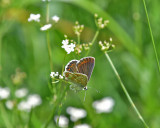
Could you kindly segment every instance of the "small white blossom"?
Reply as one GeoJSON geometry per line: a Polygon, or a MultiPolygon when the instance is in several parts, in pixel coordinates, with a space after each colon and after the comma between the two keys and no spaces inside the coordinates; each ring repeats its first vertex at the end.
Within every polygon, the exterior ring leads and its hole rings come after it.
{"type": "Polygon", "coordinates": [[[73,127],[74,128],[91,128],[91,126],[87,124],[80,124],[73,127]]]}
{"type": "MultiPolygon", "coordinates": [[[[68,126],[69,121],[68,118],[62,115],[59,117],[59,127],[65,128],[69,127],[68,126]]],[[[55,122],[57,122],[57,120],[58,116],[55,116],[54,120],[55,118],[55,122]]]]}
{"type": "Polygon", "coordinates": [[[80,109],[72,107],[68,107],[67,109],[67,113],[70,114],[71,117],[69,118],[74,122],[82,118],[86,117],[87,113],[84,109],[80,109]]]}
{"type": "Polygon", "coordinates": [[[29,96],[27,101],[30,106],[32,107],[39,106],[42,102],[41,97],[38,95],[36,94],[31,95],[29,96]]]}
{"type": "Polygon", "coordinates": [[[3,99],[7,99],[9,97],[10,93],[10,89],[6,87],[4,88],[0,87],[0,100],[3,99]]]}
{"type": "Polygon", "coordinates": [[[63,79],[63,76],[61,75],[59,75],[59,79],[63,79]]]}
{"type": "Polygon", "coordinates": [[[57,72],[51,72],[50,77],[53,78],[59,76],[59,73],[57,72]]]}
{"type": "Polygon", "coordinates": [[[28,111],[29,112],[32,107],[34,107],[39,106],[42,102],[42,101],[39,95],[35,94],[31,95],[26,99],[28,100],[24,101],[23,101],[18,104],[18,109],[21,110],[28,111]]]}
{"type": "Polygon", "coordinates": [[[49,2],[52,0],[41,0],[44,2],[48,1],[49,2]]]}
{"type": "Polygon", "coordinates": [[[69,40],[65,39],[67,40],[63,40],[62,43],[64,45],[68,45],[69,44],[69,40]]]}
{"type": "Polygon", "coordinates": [[[56,71],[55,76],[58,76],[60,74],[57,72],[56,71]]]}
{"type": "Polygon", "coordinates": [[[97,113],[107,113],[111,112],[115,103],[113,99],[110,97],[106,97],[102,99],[94,102],[92,105],[96,110],[97,113]]]}
{"type": "Polygon", "coordinates": [[[41,31],[45,31],[51,28],[52,26],[52,24],[47,24],[40,28],[41,31]]]}
{"type": "Polygon", "coordinates": [[[28,92],[29,91],[25,88],[21,88],[21,89],[16,90],[15,95],[17,98],[21,98],[26,96],[28,92]]]}
{"type": "Polygon", "coordinates": [[[55,16],[52,17],[52,20],[57,23],[58,22],[60,18],[59,17],[55,15],[55,16]]]}
{"type": "Polygon", "coordinates": [[[112,42],[112,39],[111,36],[109,40],[112,42]]]}
{"type": "Polygon", "coordinates": [[[50,77],[53,78],[54,78],[55,72],[51,72],[50,77]]]}
{"type": "Polygon", "coordinates": [[[8,109],[12,109],[14,105],[13,102],[14,101],[8,100],[8,102],[7,100],[5,104],[8,109]]]}
{"type": "Polygon", "coordinates": [[[29,22],[33,21],[40,22],[40,14],[30,14],[30,18],[29,16],[28,21],[29,22]]]}
{"type": "Polygon", "coordinates": [[[67,40],[63,40],[62,43],[63,45],[60,47],[64,48],[67,53],[68,54],[69,54],[74,51],[75,45],[76,44],[70,43],[69,45],[69,41],[66,39],[67,40]]]}

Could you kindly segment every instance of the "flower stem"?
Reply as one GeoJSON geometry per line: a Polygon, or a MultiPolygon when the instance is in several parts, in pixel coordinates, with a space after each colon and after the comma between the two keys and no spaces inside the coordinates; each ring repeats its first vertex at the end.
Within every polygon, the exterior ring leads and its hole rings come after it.
{"type": "Polygon", "coordinates": [[[49,21],[49,1],[47,1],[46,12],[46,23],[50,22],[49,21]]]}
{"type": "Polygon", "coordinates": [[[5,125],[6,125],[6,128],[12,128],[13,125],[11,123],[7,115],[7,113],[2,103],[0,103],[0,107],[1,115],[5,125]]]}
{"type": "Polygon", "coordinates": [[[53,67],[52,58],[52,53],[50,44],[49,31],[46,31],[46,37],[48,49],[49,60],[50,64],[50,70],[53,71],[53,67]]]}
{"type": "MultiPolygon", "coordinates": [[[[1,74],[2,70],[2,37],[0,35],[0,78],[2,78],[1,74]]],[[[1,82],[1,81],[0,80],[0,82],[1,82]]]]}
{"type": "Polygon", "coordinates": [[[156,59],[159,72],[160,74],[160,66],[157,52],[155,45],[155,44],[152,31],[149,18],[146,5],[145,0],[143,0],[144,7],[147,19],[149,28],[152,41],[152,43],[154,50],[156,59]]]}
{"type": "MultiPolygon", "coordinates": [[[[50,70],[53,71],[53,67],[52,58],[52,53],[50,44],[49,31],[46,31],[46,39],[48,48],[48,52],[50,65],[50,70]]],[[[46,8],[46,23],[50,22],[49,21],[49,1],[47,1],[46,5],[47,3],[46,8]]]]}
{"type": "Polygon", "coordinates": [[[95,41],[99,34],[99,30],[97,30],[95,34],[91,43],[91,46],[89,50],[87,51],[86,55],[87,57],[91,49],[94,44],[95,41]]]}
{"type": "Polygon", "coordinates": [[[105,54],[105,55],[109,62],[116,76],[119,81],[122,88],[127,98],[134,110],[138,116],[139,118],[142,122],[146,128],[150,128],[149,127],[146,123],[138,110],[135,105],[130,96],[123,83],[115,67],[114,68],[114,63],[113,65],[112,61],[106,51],[105,54]]]}
{"type": "Polygon", "coordinates": [[[78,45],[80,45],[80,34],[77,35],[78,45]]]}

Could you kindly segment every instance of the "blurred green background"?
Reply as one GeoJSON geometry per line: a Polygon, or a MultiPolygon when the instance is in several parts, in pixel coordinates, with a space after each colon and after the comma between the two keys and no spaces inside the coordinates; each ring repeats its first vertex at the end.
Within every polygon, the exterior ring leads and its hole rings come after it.
{"type": "MultiPolygon", "coordinates": [[[[74,22],[78,20],[80,24],[84,24],[85,28],[81,37],[81,42],[84,43],[91,41],[97,29],[94,20],[94,14],[96,13],[105,19],[111,20],[107,27],[101,31],[95,44],[89,55],[95,57],[96,61],[95,67],[91,78],[88,84],[90,88],[87,90],[86,101],[83,103],[84,92],[76,93],[70,90],[63,104],[61,113],[69,118],[69,116],[66,112],[66,108],[69,106],[84,108],[87,112],[87,117],[75,123],[69,121],[69,127],[73,127],[74,124],[86,123],[90,125],[94,128],[140,128],[144,127],[129,103],[115,75],[103,53],[98,46],[98,40],[107,40],[111,37],[113,38],[113,42],[116,46],[115,50],[109,54],[135,104],[148,124],[152,128],[160,128],[160,75],[157,66],[150,35],[146,17],[142,0],[136,0],[132,1],[124,0],[59,0],[53,0],[50,3],[50,17],[56,15],[60,17],[60,21],[50,30],[50,37],[52,52],[53,67],[54,71],[61,72],[64,60],[65,51],[60,47],[65,34],[71,39],[77,39],[73,31],[74,22]],[[115,102],[112,112],[108,113],[97,114],[92,106],[93,101],[101,99],[108,96],[113,98],[115,102]],[[101,91],[98,94],[96,90],[101,91]]],[[[46,9],[46,4],[40,0],[1,0],[0,3],[0,87],[9,87],[12,93],[16,89],[24,87],[28,89],[30,94],[36,93],[40,95],[42,99],[42,104],[34,109],[33,110],[31,121],[33,127],[39,127],[43,125],[51,112],[54,105],[54,103],[51,105],[47,97],[53,97],[48,87],[50,71],[49,62],[45,32],[40,31],[40,25],[34,22],[28,22],[28,18],[31,13],[36,14],[41,14],[41,23],[45,25],[46,9]],[[26,77],[20,85],[15,87],[11,78],[17,68],[26,73],[26,77]]],[[[158,54],[160,56],[160,46],[159,42],[160,38],[159,33],[160,29],[159,0],[146,0],[149,15],[158,54]]],[[[15,114],[12,110],[8,110],[5,106],[5,100],[1,100],[0,123],[0,128],[5,128],[6,126],[3,115],[5,110],[5,115],[10,120],[15,114]]],[[[21,112],[22,120],[17,120],[17,124],[13,123],[13,127],[19,128],[26,124],[30,114],[26,112],[21,112]]],[[[72,59],[77,59],[71,54],[66,57],[65,64],[72,59]]],[[[12,94],[9,99],[15,99],[12,94]]],[[[49,127],[55,127],[52,122],[49,127]]]]}

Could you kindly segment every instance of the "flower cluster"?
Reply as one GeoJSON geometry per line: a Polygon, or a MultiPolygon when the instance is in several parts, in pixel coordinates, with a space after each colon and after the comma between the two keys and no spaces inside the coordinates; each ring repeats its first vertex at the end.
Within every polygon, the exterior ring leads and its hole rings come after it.
{"type": "MultiPolygon", "coordinates": [[[[28,19],[29,22],[33,21],[38,22],[40,22],[40,19],[41,15],[39,14],[30,14],[30,17],[28,19]]],[[[52,26],[52,24],[47,24],[43,25],[40,29],[41,31],[45,31],[51,28],[52,26]]],[[[55,22],[53,23],[57,23],[58,22],[60,18],[56,15],[52,17],[52,20],[55,22]]],[[[42,1],[48,2],[51,0],[43,0],[42,1]]]]}
{"type": "Polygon", "coordinates": [[[28,22],[35,21],[36,22],[40,22],[40,16],[42,15],[38,14],[30,14],[30,17],[28,18],[28,22]]]}
{"type": "Polygon", "coordinates": [[[23,101],[18,104],[18,109],[21,110],[28,111],[28,112],[33,108],[40,105],[42,102],[41,97],[39,95],[35,94],[31,95],[29,95],[26,101],[23,101]]]}
{"type": "Polygon", "coordinates": [[[78,21],[75,22],[74,30],[75,34],[79,36],[82,31],[83,31],[84,27],[84,25],[80,25],[78,21]]]}
{"type": "MultiPolygon", "coordinates": [[[[68,126],[69,120],[66,116],[62,115],[60,115],[59,118],[59,125],[58,123],[59,127],[67,128],[68,126]]],[[[56,116],[54,117],[56,124],[57,122],[58,116],[56,116]]]]}
{"type": "Polygon", "coordinates": [[[56,15],[52,17],[52,19],[56,24],[58,22],[60,18],[56,15]]]}
{"type": "Polygon", "coordinates": [[[107,42],[108,41],[101,42],[103,41],[99,41],[99,45],[101,48],[101,50],[105,52],[106,50],[107,52],[112,50],[116,47],[114,46],[116,45],[112,44],[112,38],[109,38],[111,39],[107,42]]]}
{"type": "Polygon", "coordinates": [[[23,81],[26,77],[26,73],[24,72],[20,72],[22,71],[18,68],[17,67],[16,72],[15,74],[11,76],[12,81],[14,85],[19,85],[23,83],[23,81]]]}
{"type": "Polygon", "coordinates": [[[111,112],[115,103],[113,99],[110,97],[106,97],[102,99],[97,101],[93,102],[92,106],[95,108],[97,113],[107,113],[111,112]]]}
{"type": "Polygon", "coordinates": [[[96,24],[99,29],[102,29],[106,27],[109,22],[109,20],[103,20],[103,18],[101,17],[99,18],[97,14],[94,15],[95,17],[96,24]]]}
{"type": "Polygon", "coordinates": [[[51,72],[50,77],[53,78],[58,77],[59,79],[63,79],[63,76],[61,75],[57,72],[51,72]]]}
{"type": "Polygon", "coordinates": [[[92,44],[93,43],[87,43],[89,44],[85,43],[87,44],[83,43],[82,45],[83,45],[84,50],[89,50],[89,49],[92,44]]]}
{"type": "Polygon", "coordinates": [[[51,28],[52,26],[52,24],[47,24],[43,26],[40,28],[41,31],[45,31],[51,28]]]}
{"type": "Polygon", "coordinates": [[[77,108],[73,107],[68,107],[67,109],[67,113],[71,116],[70,119],[74,122],[82,118],[86,117],[87,113],[84,109],[77,108]]]}
{"type": "Polygon", "coordinates": [[[66,39],[62,41],[62,44],[64,44],[60,47],[64,48],[67,53],[67,54],[71,54],[69,53],[74,52],[74,49],[76,45],[73,43],[69,43],[69,39],[66,39]]]}
{"type": "Polygon", "coordinates": [[[6,87],[4,88],[0,87],[0,100],[3,99],[7,99],[9,97],[10,93],[10,89],[6,87]]]}

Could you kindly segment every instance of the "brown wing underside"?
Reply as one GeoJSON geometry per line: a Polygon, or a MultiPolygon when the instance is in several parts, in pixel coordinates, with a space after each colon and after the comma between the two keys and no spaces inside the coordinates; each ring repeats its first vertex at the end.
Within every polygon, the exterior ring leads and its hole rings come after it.
{"type": "Polygon", "coordinates": [[[78,72],[81,73],[86,74],[88,78],[88,81],[90,79],[95,63],[95,58],[93,57],[85,57],[87,58],[82,58],[77,64],[78,72]]]}

